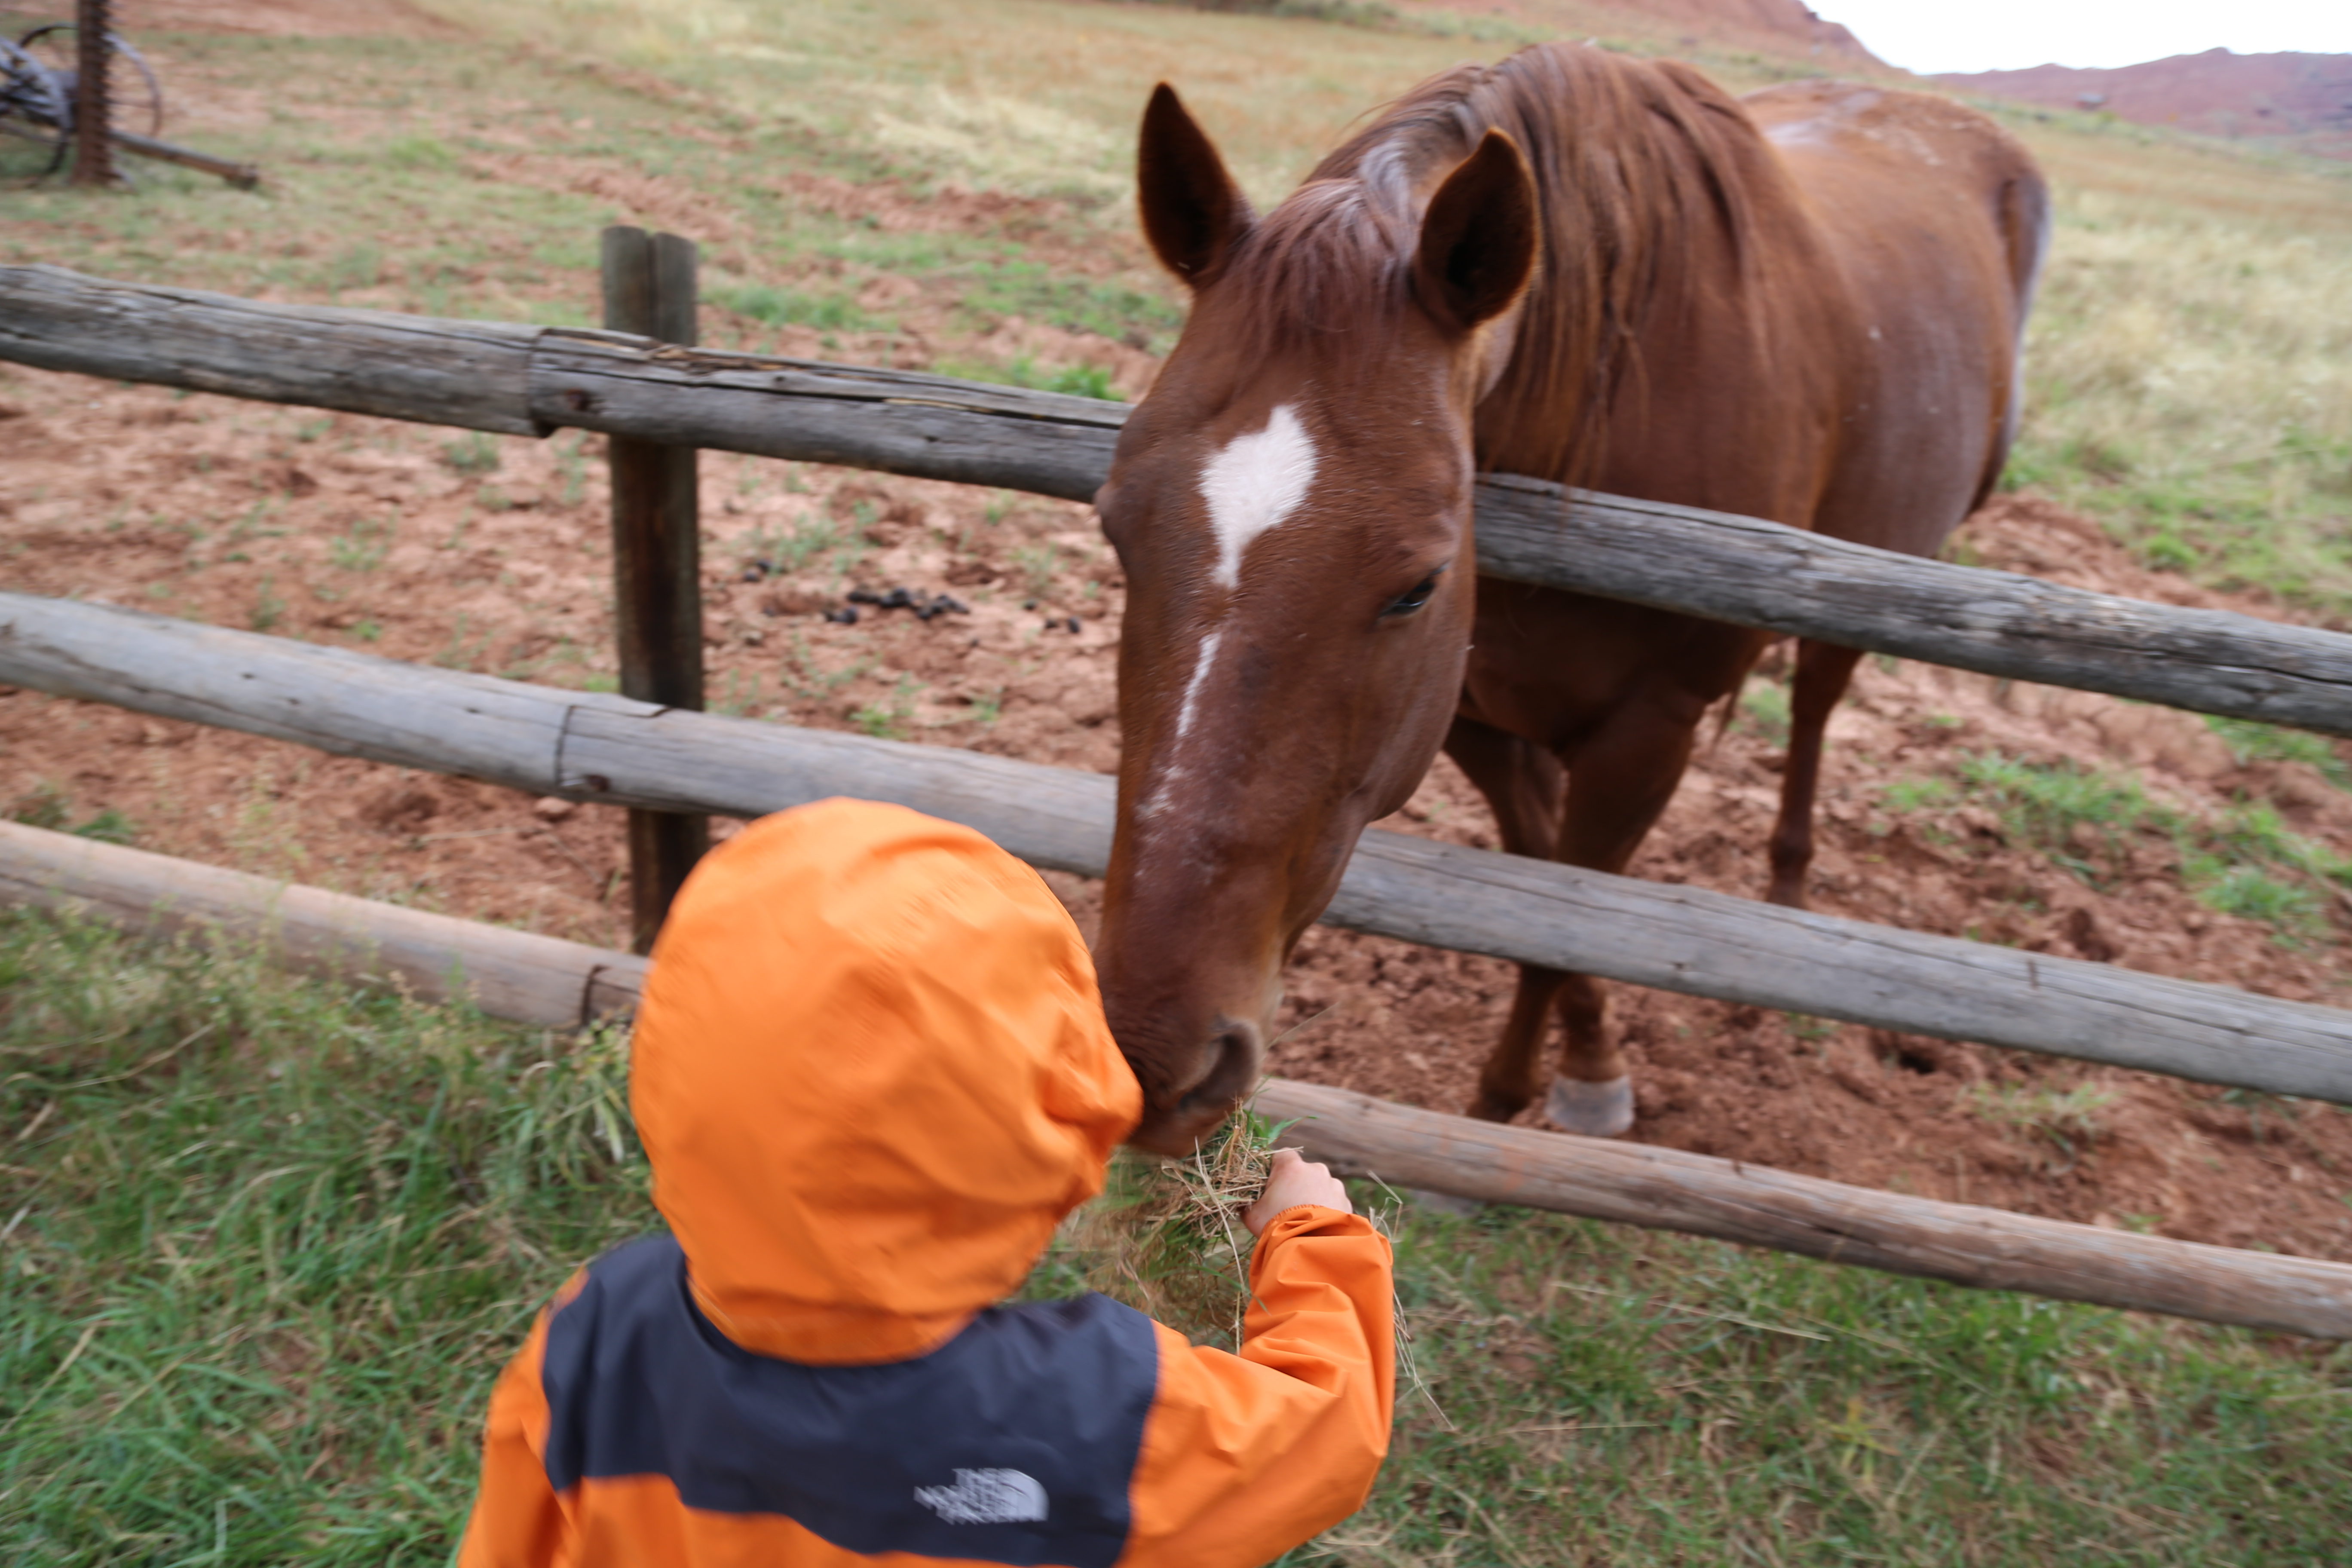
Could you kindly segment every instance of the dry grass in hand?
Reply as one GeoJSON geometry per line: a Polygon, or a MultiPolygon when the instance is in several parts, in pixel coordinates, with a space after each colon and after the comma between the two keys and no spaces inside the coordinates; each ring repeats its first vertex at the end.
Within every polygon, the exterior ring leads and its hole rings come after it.
{"type": "Polygon", "coordinates": [[[1227,1120],[1189,1159],[1168,1159],[1123,1149],[1112,1162],[1103,1195],[1068,1216],[1030,1281],[1030,1294],[1055,1296],[1097,1289],[1203,1343],[1237,1351],[1249,1299],[1248,1267],[1253,1238],[1239,1215],[1263,1191],[1281,1127],[1244,1110],[1227,1120]]]}
{"type": "MultiPolygon", "coordinates": [[[[1201,1344],[1238,1352],[1249,1301],[1249,1264],[1254,1239],[1240,1215],[1263,1193],[1276,1150],[1290,1122],[1273,1123],[1245,1109],[1231,1117],[1190,1158],[1171,1159],[1124,1149],[1114,1158],[1103,1194],[1066,1218],[1024,1293],[1043,1299],[1092,1289],[1134,1307],[1201,1344]]],[[[1398,1382],[1428,1400],[1442,1425],[1452,1426],[1421,1377],[1403,1303],[1392,1300],[1398,1382]]],[[[1358,1208],[1374,1228],[1396,1245],[1402,1203],[1382,1184],[1388,1202],[1358,1208]]]]}

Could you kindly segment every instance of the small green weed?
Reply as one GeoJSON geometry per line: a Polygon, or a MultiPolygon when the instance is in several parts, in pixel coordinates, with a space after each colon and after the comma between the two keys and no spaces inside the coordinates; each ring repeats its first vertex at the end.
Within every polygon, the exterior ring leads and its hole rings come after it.
{"type": "Polygon", "coordinates": [[[1019,548],[1012,552],[1012,563],[1026,593],[1032,596],[1042,597],[1051,593],[1055,575],[1063,564],[1064,552],[1061,547],[1052,541],[1040,541],[1019,548]]]}
{"type": "Polygon", "coordinates": [[[872,737],[893,740],[907,740],[920,688],[911,674],[902,674],[888,698],[882,702],[862,706],[852,713],[852,721],[863,732],[872,737]]]}
{"type": "Polygon", "coordinates": [[[347,530],[329,542],[329,559],[339,569],[362,574],[372,572],[383,563],[392,545],[395,526],[390,520],[355,519],[347,530]]]}
{"type": "Polygon", "coordinates": [[[1742,690],[1739,700],[1739,713],[1769,744],[1786,745],[1790,735],[1790,708],[1789,689],[1781,682],[1752,677],[1742,690]]]}
{"type": "Polygon", "coordinates": [[[825,670],[802,632],[793,632],[786,652],[784,683],[794,695],[807,700],[823,700],[871,670],[875,660],[870,657],[854,658],[838,669],[825,670]]]}
{"type": "Polygon", "coordinates": [[[2086,1083],[2065,1090],[2019,1086],[1972,1084],[1965,1096],[1970,1110],[1981,1118],[2027,1133],[2055,1147],[2070,1164],[2083,1150],[2103,1134],[2100,1114],[2115,1102],[2114,1091],[2086,1083]]]}
{"type": "Polygon", "coordinates": [[[712,710],[729,717],[754,717],[764,703],[764,677],[755,672],[746,680],[741,673],[730,671],[728,676],[725,693],[712,707],[712,710]]]}
{"type": "Polygon", "coordinates": [[[828,552],[836,552],[849,541],[843,524],[819,515],[809,515],[781,531],[752,532],[739,542],[740,552],[747,559],[767,559],[778,574],[790,574],[804,569],[814,558],[828,552]]]}
{"type": "Polygon", "coordinates": [[[275,589],[273,576],[264,573],[257,586],[254,605],[248,616],[248,626],[256,632],[269,632],[281,622],[289,604],[275,589]]]}
{"type": "Polygon", "coordinates": [[[575,432],[572,439],[556,445],[554,451],[561,482],[561,505],[567,509],[578,507],[583,500],[586,481],[586,459],[583,448],[585,437],[575,432]]]}
{"type": "Polygon", "coordinates": [[[457,475],[471,479],[478,479],[498,471],[502,463],[502,454],[495,437],[486,432],[469,431],[442,444],[440,453],[443,463],[457,475]]]}
{"type": "Polygon", "coordinates": [[[473,630],[467,612],[460,611],[456,616],[448,641],[433,656],[433,662],[444,668],[460,670],[479,670],[488,658],[489,645],[496,634],[494,629],[473,630]]]}

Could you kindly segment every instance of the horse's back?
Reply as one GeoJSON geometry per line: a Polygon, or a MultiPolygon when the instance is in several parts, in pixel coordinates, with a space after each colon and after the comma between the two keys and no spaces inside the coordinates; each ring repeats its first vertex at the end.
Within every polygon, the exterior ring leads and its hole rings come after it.
{"type": "Polygon", "coordinates": [[[1861,339],[1853,345],[1844,450],[1814,522],[1819,531],[1912,552],[1929,553],[1996,480],[2019,416],[2019,344],[2049,225],[2047,187],[2025,147],[1985,115],[1941,97],[1835,82],[1808,82],[1771,88],[1742,100],[1794,180],[1843,277],[1861,339]]]}

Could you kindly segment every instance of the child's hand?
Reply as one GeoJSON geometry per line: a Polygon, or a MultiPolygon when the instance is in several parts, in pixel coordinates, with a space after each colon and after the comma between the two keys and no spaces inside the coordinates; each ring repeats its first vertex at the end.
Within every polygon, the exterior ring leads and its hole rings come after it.
{"type": "Polygon", "coordinates": [[[1297,1150],[1285,1148],[1274,1152],[1270,1173],[1261,1196],[1240,1215],[1244,1226],[1255,1237],[1285,1210],[1306,1204],[1332,1208],[1342,1214],[1352,1214],[1352,1205],[1342,1183],[1329,1172],[1326,1164],[1307,1163],[1297,1150]]]}

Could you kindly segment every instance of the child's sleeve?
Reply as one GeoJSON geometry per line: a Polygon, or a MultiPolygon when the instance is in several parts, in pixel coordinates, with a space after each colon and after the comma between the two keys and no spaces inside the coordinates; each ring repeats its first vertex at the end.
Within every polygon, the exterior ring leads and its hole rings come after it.
{"type": "Polygon", "coordinates": [[[1360,1508],[1387,1451],[1393,1392],[1392,1267],[1389,1245],[1362,1217],[1304,1205],[1281,1214],[1259,1237],[1250,1265],[1251,1302],[1239,1355],[1192,1346],[1176,1331],[1157,1324],[1160,1378],[1130,1490],[1131,1527],[1122,1568],[1182,1564],[1184,1568],[1254,1568],[1311,1537],[1360,1508]]]}
{"type": "Polygon", "coordinates": [[[549,1481],[542,1456],[550,1412],[541,1377],[548,1320],[543,1314],[525,1344],[508,1365],[495,1386],[487,1420],[480,1485],[457,1559],[457,1568],[545,1568],[557,1561],[564,1528],[560,1504],[549,1481]]]}

